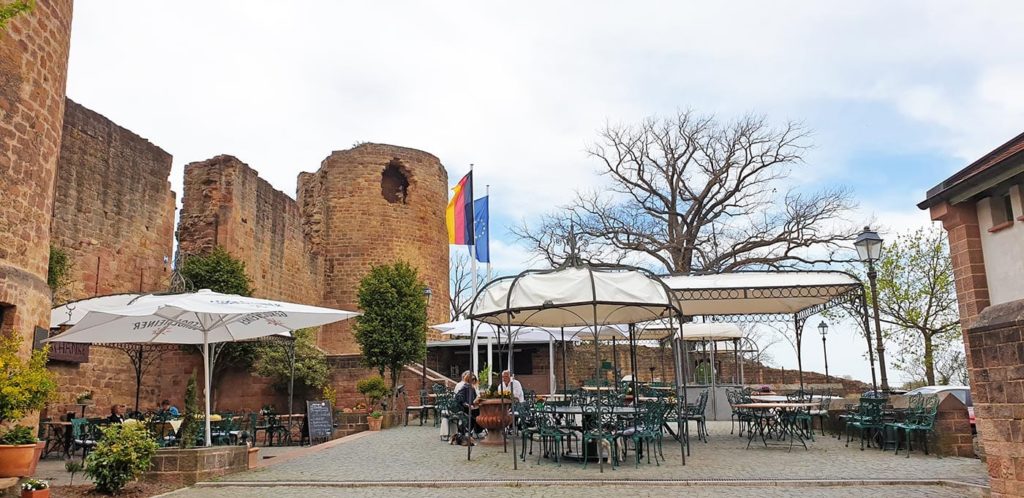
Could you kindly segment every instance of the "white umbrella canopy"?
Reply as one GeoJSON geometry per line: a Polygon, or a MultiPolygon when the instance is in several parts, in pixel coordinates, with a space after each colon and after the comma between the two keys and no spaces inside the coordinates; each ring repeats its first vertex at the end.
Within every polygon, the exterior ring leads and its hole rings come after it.
{"type": "Polygon", "coordinates": [[[323,325],[351,318],[359,314],[354,312],[213,292],[205,289],[194,293],[142,296],[129,305],[91,310],[71,329],[47,340],[80,343],[158,343],[202,345],[204,365],[206,429],[205,433],[206,445],[210,446],[210,399],[209,344],[259,338],[283,333],[289,335],[292,330],[323,325]]]}
{"type": "Polygon", "coordinates": [[[61,326],[68,326],[77,324],[89,311],[126,306],[144,294],[126,293],[124,294],[116,294],[90,298],[66,303],[51,309],[50,328],[57,328],[61,326]]]}

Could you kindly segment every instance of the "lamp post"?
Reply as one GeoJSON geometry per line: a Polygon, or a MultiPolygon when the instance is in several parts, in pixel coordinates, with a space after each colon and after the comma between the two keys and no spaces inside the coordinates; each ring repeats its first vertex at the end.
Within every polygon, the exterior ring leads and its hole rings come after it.
{"type": "MultiPolygon", "coordinates": [[[[425,351],[424,358],[422,364],[421,390],[426,390],[426,372],[427,368],[426,364],[427,358],[427,352],[425,346],[425,351]]],[[[429,320],[429,307],[432,295],[432,290],[428,287],[424,287],[423,294],[427,308],[427,314],[429,320]]]]}
{"type": "Polygon", "coordinates": [[[828,370],[827,355],[826,338],[828,331],[828,325],[824,320],[818,324],[818,329],[821,335],[823,346],[826,380],[826,384],[830,383],[830,379],[828,370]]]}
{"type": "Polygon", "coordinates": [[[881,257],[883,239],[869,227],[865,227],[863,232],[859,234],[854,244],[860,259],[868,264],[867,275],[870,283],[876,335],[876,350],[878,354],[878,360],[881,384],[881,390],[887,393],[889,390],[884,358],[884,349],[880,321],[876,281],[877,273],[873,263],[881,257]]]}

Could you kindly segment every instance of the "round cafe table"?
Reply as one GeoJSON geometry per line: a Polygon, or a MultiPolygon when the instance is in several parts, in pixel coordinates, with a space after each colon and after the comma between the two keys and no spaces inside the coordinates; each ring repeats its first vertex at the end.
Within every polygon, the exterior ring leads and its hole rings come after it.
{"type": "Polygon", "coordinates": [[[774,445],[785,444],[781,442],[788,438],[790,451],[794,442],[799,440],[806,451],[807,447],[801,430],[786,416],[778,416],[783,412],[788,412],[811,408],[817,406],[818,402],[755,402],[732,405],[736,408],[750,410],[758,413],[754,418],[754,430],[748,431],[748,449],[755,436],[759,435],[765,447],[769,446],[768,438],[772,437],[774,445]]]}

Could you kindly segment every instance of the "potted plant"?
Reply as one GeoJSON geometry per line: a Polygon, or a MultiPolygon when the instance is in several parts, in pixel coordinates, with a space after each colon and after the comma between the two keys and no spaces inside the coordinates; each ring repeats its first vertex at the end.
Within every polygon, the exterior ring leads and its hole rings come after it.
{"type": "Polygon", "coordinates": [[[29,479],[22,483],[21,490],[21,498],[49,498],[50,494],[49,489],[49,485],[47,481],[35,479],[29,479]]]}
{"type": "Polygon", "coordinates": [[[369,414],[367,419],[370,432],[371,431],[380,431],[381,429],[383,413],[378,410],[376,410],[369,414]]]}
{"type": "Polygon", "coordinates": [[[19,348],[22,341],[19,334],[0,335],[0,478],[30,476],[35,472],[35,468],[42,450],[42,443],[38,442],[33,428],[16,425],[8,430],[1,429],[12,422],[20,420],[35,411],[43,409],[57,387],[51,373],[46,368],[48,348],[34,351],[26,361],[19,354],[19,348]]]}
{"type": "Polygon", "coordinates": [[[92,391],[85,391],[76,396],[76,404],[80,405],[84,405],[88,406],[93,404],[93,395],[94,395],[92,391]]]}
{"type": "Polygon", "coordinates": [[[367,405],[372,411],[376,411],[379,407],[379,403],[384,397],[388,395],[390,391],[385,380],[380,376],[373,376],[361,380],[357,382],[357,391],[365,397],[367,401],[367,405]]]}

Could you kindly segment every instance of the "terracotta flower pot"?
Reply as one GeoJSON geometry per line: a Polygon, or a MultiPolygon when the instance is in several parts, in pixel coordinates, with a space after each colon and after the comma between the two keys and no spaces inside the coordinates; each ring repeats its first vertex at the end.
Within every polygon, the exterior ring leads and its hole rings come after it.
{"type": "Polygon", "coordinates": [[[50,488],[38,490],[21,490],[21,498],[50,498],[50,488]]]}
{"type": "Polygon", "coordinates": [[[370,432],[371,431],[380,431],[383,419],[383,417],[368,417],[367,419],[370,432]]]}
{"type": "Polygon", "coordinates": [[[491,445],[500,445],[504,444],[502,434],[502,430],[510,425],[512,420],[512,416],[509,412],[513,403],[509,400],[504,400],[504,406],[501,399],[488,399],[480,402],[479,408],[480,412],[477,418],[477,423],[488,431],[486,438],[481,443],[491,445]]]}
{"type": "Polygon", "coordinates": [[[42,450],[41,443],[35,443],[23,445],[0,445],[0,478],[15,477],[28,477],[34,474],[38,461],[38,457],[42,450]]]}

